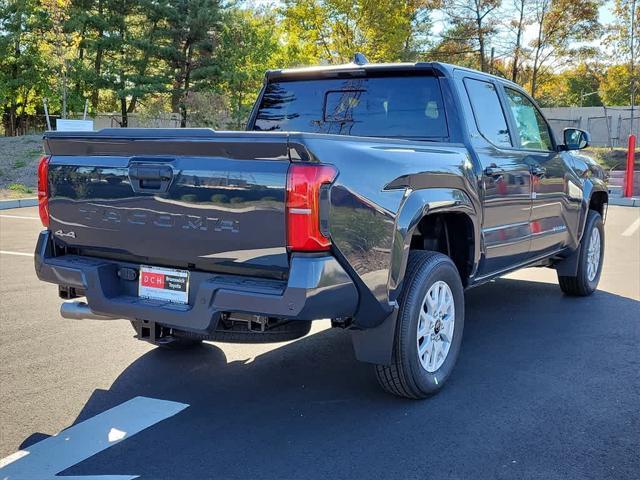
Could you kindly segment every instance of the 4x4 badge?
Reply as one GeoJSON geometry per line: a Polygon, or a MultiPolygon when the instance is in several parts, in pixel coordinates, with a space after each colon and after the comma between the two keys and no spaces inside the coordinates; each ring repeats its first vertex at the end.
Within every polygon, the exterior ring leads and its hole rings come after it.
{"type": "Polygon", "coordinates": [[[61,229],[56,231],[53,233],[57,236],[62,237],[76,238],[76,235],[74,231],[70,231],[66,233],[62,230],[61,229]]]}

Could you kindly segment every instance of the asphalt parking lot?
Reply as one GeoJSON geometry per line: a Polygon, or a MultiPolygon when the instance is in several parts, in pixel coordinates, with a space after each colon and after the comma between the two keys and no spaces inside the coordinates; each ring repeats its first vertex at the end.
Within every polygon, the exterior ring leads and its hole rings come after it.
{"type": "Polygon", "coordinates": [[[137,341],[128,322],[72,321],[59,318],[56,286],[37,282],[31,256],[40,227],[35,208],[0,211],[0,457],[23,458],[1,462],[0,478],[49,479],[63,467],[62,475],[131,475],[100,478],[189,479],[363,478],[478,479],[638,479],[640,473],[640,209],[610,206],[606,229],[606,259],[599,292],[588,298],[566,298],[560,293],[553,270],[527,269],[468,292],[465,337],[457,367],[446,388],[437,396],[422,402],[393,398],[379,391],[370,367],[355,361],[347,332],[328,329],[328,322],[317,322],[311,335],[288,344],[232,345],[208,343],[192,351],[166,352],[137,341]],[[94,437],[107,427],[109,440],[94,437]],[[167,406],[175,409],[166,415],[158,412],[167,406]],[[74,424],[65,434],[49,437],[74,424]],[[157,406],[150,398],[169,402],[157,406]],[[65,441],[75,446],[65,453],[65,441]]]}

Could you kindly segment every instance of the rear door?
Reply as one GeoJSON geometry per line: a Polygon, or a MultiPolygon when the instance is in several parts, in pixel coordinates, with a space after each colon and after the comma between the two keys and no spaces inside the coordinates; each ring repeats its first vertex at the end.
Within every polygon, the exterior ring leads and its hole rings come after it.
{"type": "Polygon", "coordinates": [[[52,156],[49,169],[50,193],[50,227],[58,243],[82,254],[119,259],[154,265],[277,277],[284,277],[288,268],[285,226],[285,194],[287,170],[289,165],[287,136],[283,135],[265,135],[212,133],[190,138],[188,130],[162,137],[162,130],[137,136],[135,131],[109,134],[101,132],[84,138],[50,134],[47,140],[47,149],[52,156]]]}
{"type": "Polygon", "coordinates": [[[517,142],[508,121],[507,113],[499,95],[498,86],[488,77],[475,75],[466,71],[458,71],[456,75],[458,86],[462,91],[463,106],[473,148],[482,166],[483,206],[484,216],[482,228],[482,241],[484,256],[479,267],[478,276],[481,277],[499,272],[527,260],[529,253],[529,223],[531,204],[531,178],[529,166],[523,157],[514,148],[517,142]]]}
{"type": "Polygon", "coordinates": [[[568,171],[563,158],[556,146],[552,131],[540,111],[531,99],[521,90],[505,85],[503,88],[505,101],[508,106],[510,120],[517,135],[517,154],[530,169],[532,182],[532,205],[530,221],[530,256],[535,257],[547,255],[567,245],[569,238],[566,215],[568,197],[567,193],[568,183],[565,176],[568,171]]]}

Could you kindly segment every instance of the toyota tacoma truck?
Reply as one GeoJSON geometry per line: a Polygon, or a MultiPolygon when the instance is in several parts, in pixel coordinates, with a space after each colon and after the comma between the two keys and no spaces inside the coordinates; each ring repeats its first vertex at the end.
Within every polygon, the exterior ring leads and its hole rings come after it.
{"type": "Polygon", "coordinates": [[[536,266],[556,268],[560,289],[567,295],[585,296],[595,292],[603,266],[604,222],[608,197],[602,169],[578,151],[589,145],[589,133],[568,127],[558,140],[535,102],[521,87],[502,78],[442,63],[368,64],[361,60],[340,66],[269,71],[244,132],[203,129],[108,129],[95,132],[47,132],[44,136],[45,154],[39,165],[39,214],[46,229],[40,233],[34,258],[38,278],[58,285],[62,317],[76,319],[129,320],[138,338],[166,348],[186,347],[207,340],[226,342],[272,342],[296,339],[308,333],[312,320],[325,319],[350,332],[356,358],[374,364],[377,378],[384,390],[402,397],[423,398],[438,391],[450,375],[460,350],[465,317],[464,291],[520,268],[536,266]]]}

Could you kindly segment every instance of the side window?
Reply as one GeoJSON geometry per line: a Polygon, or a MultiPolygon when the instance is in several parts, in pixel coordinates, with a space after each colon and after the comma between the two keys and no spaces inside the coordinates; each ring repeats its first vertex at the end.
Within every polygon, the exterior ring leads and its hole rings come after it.
{"type": "Polygon", "coordinates": [[[546,122],[538,110],[534,105],[526,96],[519,92],[509,88],[505,88],[506,93],[509,105],[515,120],[522,148],[526,149],[545,150],[553,150],[553,143],[549,132],[549,128],[546,122]]]}
{"type": "Polygon", "coordinates": [[[488,82],[467,78],[464,81],[472,107],[477,127],[481,134],[488,140],[497,146],[506,147],[512,146],[505,116],[501,106],[497,92],[493,84],[488,82]]]}

